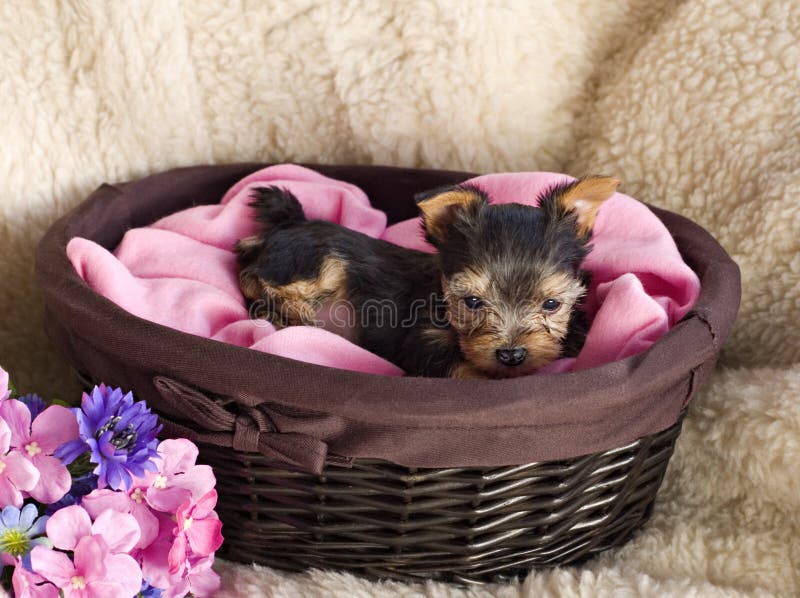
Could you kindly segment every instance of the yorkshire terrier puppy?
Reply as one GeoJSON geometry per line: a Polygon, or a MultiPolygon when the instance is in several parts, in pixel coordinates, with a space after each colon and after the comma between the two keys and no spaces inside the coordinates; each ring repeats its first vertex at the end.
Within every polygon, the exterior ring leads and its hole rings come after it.
{"type": "Polygon", "coordinates": [[[538,208],[513,203],[490,205],[488,195],[468,184],[436,190],[417,196],[425,237],[438,251],[432,254],[407,249],[325,221],[307,219],[298,200],[288,191],[273,187],[256,189],[252,204],[262,229],[258,235],[241,240],[236,247],[242,291],[258,315],[268,318],[278,327],[294,325],[330,326],[353,342],[401,367],[408,375],[471,378],[499,378],[530,374],[562,356],[575,356],[583,343],[587,326],[580,305],[588,286],[588,274],[580,268],[591,247],[589,243],[598,208],[617,190],[618,179],[597,176],[554,186],[541,194],[538,208]]]}

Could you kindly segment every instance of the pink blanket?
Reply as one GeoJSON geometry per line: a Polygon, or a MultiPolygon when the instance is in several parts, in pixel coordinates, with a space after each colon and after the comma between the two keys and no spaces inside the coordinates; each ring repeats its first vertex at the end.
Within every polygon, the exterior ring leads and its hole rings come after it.
{"type": "MultiPolygon", "coordinates": [[[[421,236],[418,218],[387,227],[385,214],[371,207],[368,197],[359,188],[295,165],[277,165],[252,174],[232,187],[218,205],[201,205],[171,215],[148,227],[129,230],[113,254],[88,239],[72,238],[66,250],[79,276],[94,290],[136,316],[192,334],[316,364],[383,375],[402,375],[400,368],[322,328],[294,327],[278,330],[265,320],[251,320],[238,286],[233,248],[238,239],[255,233],[256,227],[248,204],[253,186],[276,185],[289,189],[299,198],[309,219],[325,219],[405,247],[433,251],[421,236]]],[[[587,368],[633,355],[648,348],[691,308],[699,294],[699,279],[682,260],[671,236],[655,215],[642,204],[618,192],[600,210],[594,230],[593,248],[584,265],[593,275],[586,307],[592,323],[584,348],[576,358],[558,360],[545,371],[560,372],[587,368]]],[[[484,175],[471,180],[497,202],[516,202],[534,205],[537,194],[551,184],[571,179],[565,175],[539,172],[484,175]]]]}

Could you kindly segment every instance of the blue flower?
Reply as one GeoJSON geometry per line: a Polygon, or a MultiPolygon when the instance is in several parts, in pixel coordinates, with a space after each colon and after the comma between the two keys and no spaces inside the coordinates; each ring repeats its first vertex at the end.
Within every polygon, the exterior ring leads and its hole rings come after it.
{"type": "Polygon", "coordinates": [[[12,505],[6,506],[0,513],[0,552],[5,553],[17,558],[21,558],[25,567],[30,569],[30,552],[33,547],[40,544],[51,547],[50,541],[44,536],[46,524],[49,518],[48,516],[38,517],[38,510],[36,505],[28,503],[21,510],[12,505]]]}
{"type": "Polygon", "coordinates": [[[163,590],[154,587],[150,585],[147,581],[143,580],[141,588],[139,592],[135,598],[159,598],[162,596],[163,590]]]}
{"type": "Polygon", "coordinates": [[[31,414],[31,420],[35,419],[47,406],[43,399],[42,399],[36,394],[27,394],[24,396],[17,399],[27,406],[31,414]]]}
{"type": "Polygon", "coordinates": [[[98,487],[98,476],[91,472],[73,478],[70,490],[58,501],[47,506],[46,514],[51,515],[62,508],[74,505],[79,505],[82,498],[90,493],[98,487]]]}
{"type": "Polygon", "coordinates": [[[144,401],[134,401],[132,393],[123,394],[121,388],[111,389],[102,384],[93,389],[91,395],[83,393],[81,409],[74,409],[79,425],[79,438],[66,443],[53,453],[67,465],[88,451],[91,462],[97,464],[93,472],[98,475],[98,487],[108,486],[115,490],[128,489],[132,486],[132,476],[143,477],[146,471],[156,472],[157,468],[153,460],[158,458],[156,437],[161,429],[156,415],[151,413],[144,401]]]}

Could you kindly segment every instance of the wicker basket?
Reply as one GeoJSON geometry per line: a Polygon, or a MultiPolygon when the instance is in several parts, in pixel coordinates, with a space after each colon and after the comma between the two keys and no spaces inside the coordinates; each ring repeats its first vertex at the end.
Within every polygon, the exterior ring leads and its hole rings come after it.
{"type": "MultiPolygon", "coordinates": [[[[649,516],[680,429],[686,405],[713,368],[736,314],[740,292],[738,268],[705,230],[679,216],[654,209],[675,238],[685,260],[699,275],[703,288],[695,309],[648,352],[585,372],[494,381],[435,380],[420,378],[385,378],[315,366],[187,335],[136,318],[91,291],[76,274],[64,252],[71,236],[87,237],[112,250],[126,231],[193,204],[217,202],[227,188],[260,164],[188,168],[117,186],[105,186],[51,229],[40,246],[36,271],[46,304],[48,333],[83,376],[132,389],[162,415],[167,434],[191,437],[200,447],[202,460],[214,466],[226,541],[221,554],[227,558],[291,569],[314,567],[350,570],[370,577],[477,582],[519,574],[533,567],[575,563],[625,541],[649,516]]],[[[468,178],[469,173],[362,167],[316,167],[321,173],[358,184],[394,222],[414,215],[413,193],[468,178]]]]}
{"type": "Polygon", "coordinates": [[[257,555],[260,563],[286,569],[347,569],[369,577],[411,580],[430,578],[472,583],[521,574],[533,567],[576,563],[606,549],[621,544],[649,517],[681,426],[679,422],[668,429],[616,449],[568,460],[505,467],[420,469],[406,468],[377,460],[356,460],[349,470],[331,465],[319,476],[276,468],[260,457],[203,446],[203,458],[222,474],[217,485],[226,500],[219,506],[227,537],[237,539],[224,545],[222,556],[247,563],[257,555]]]}

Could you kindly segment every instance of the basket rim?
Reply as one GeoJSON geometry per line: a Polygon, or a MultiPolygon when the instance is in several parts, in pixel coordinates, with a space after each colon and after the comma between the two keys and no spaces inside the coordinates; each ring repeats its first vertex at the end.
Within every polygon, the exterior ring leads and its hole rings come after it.
{"type": "MultiPolygon", "coordinates": [[[[189,334],[136,317],[92,290],[76,273],[66,254],[66,243],[92,225],[96,233],[91,239],[113,249],[125,230],[153,222],[152,197],[159,196],[158,217],[192,205],[217,202],[230,184],[266,164],[243,164],[183,167],[122,184],[101,186],[89,198],[58,220],[43,237],[36,256],[36,276],[50,314],[46,326],[52,337],[62,333],[99,348],[131,367],[144,367],[144,361],[161,360],[165,375],[191,383],[198,364],[191,354],[203,354],[203,368],[211,368],[204,389],[249,406],[265,402],[264,387],[280,388],[288,378],[294,385],[274,401],[280,406],[322,413],[366,423],[418,430],[490,430],[541,429],[551,424],[545,411],[548,403],[559,402],[560,424],[577,431],[600,417],[613,418],[628,409],[613,434],[601,433],[580,450],[586,454],[665,429],[674,423],[689,397],[676,397],[672,405],[637,405],[625,396],[654,394],[678,384],[695,369],[716,358],[738,310],[741,283],[738,266],[706,230],[682,216],[648,205],[671,232],[683,256],[701,279],[701,295],[691,312],[644,353],[578,372],[493,380],[464,380],[445,378],[389,377],[337,369],[260,352],[189,334]],[[263,372],[263,384],[241,383],[240,371],[263,372]],[[117,230],[103,230],[99,223],[112,218],[117,230]],[[469,413],[458,413],[454,406],[470,405],[469,413]],[[228,364],[239,364],[234,372],[228,364]],[[152,201],[137,200],[147,195],[152,201]]],[[[334,178],[366,176],[406,181],[416,176],[442,178],[448,182],[459,182],[477,175],[471,173],[377,166],[311,165],[307,166],[334,178]]],[[[555,448],[554,458],[570,455],[555,448]]]]}

